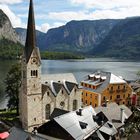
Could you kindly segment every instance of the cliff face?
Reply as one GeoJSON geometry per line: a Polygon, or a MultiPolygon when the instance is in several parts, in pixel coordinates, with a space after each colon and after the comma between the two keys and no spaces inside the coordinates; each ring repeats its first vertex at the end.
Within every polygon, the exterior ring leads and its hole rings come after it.
{"type": "Polygon", "coordinates": [[[18,36],[13,28],[9,19],[5,13],[1,10],[0,11],[0,39],[4,39],[2,38],[7,39],[16,43],[19,41],[19,40],[18,36]]]}
{"type": "MultiPolygon", "coordinates": [[[[39,49],[41,50],[45,50],[45,45],[46,47],[45,42],[45,33],[41,32],[37,30],[36,31],[36,35],[37,47],[41,48],[39,49]]],[[[19,39],[23,46],[24,44],[25,46],[26,36],[26,31],[28,30],[21,28],[15,28],[15,30],[19,36],[19,39]]]]}
{"type": "Polygon", "coordinates": [[[11,23],[9,19],[6,15],[1,9],[0,12],[0,59],[15,59],[21,55],[22,45],[20,43],[19,38],[17,34],[13,28],[11,23]]]}
{"type": "Polygon", "coordinates": [[[137,17],[133,18],[129,18],[122,20],[115,26],[114,27],[104,39],[97,47],[93,49],[92,53],[96,56],[98,55],[99,56],[123,58],[133,58],[135,59],[140,58],[140,29],[140,17],[137,17]]]}
{"type": "Polygon", "coordinates": [[[64,26],[57,28],[51,29],[47,32],[45,40],[46,40],[45,44],[47,48],[45,49],[49,50],[66,51],[71,51],[86,52],[92,49],[98,45],[106,36],[112,28],[116,25],[119,20],[106,19],[108,20],[104,20],[86,21],[72,21],[68,23],[64,26]]]}

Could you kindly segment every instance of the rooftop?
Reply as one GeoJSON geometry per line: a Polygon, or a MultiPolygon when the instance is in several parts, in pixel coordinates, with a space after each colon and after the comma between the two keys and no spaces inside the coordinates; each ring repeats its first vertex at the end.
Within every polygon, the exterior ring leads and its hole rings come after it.
{"type": "Polygon", "coordinates": [[[110,72],[100,72],[98,71],[93,74],[88,75],[87,77],[88,78],[80,82],[83,83],[88,84],[96,87],[96,89],[90,88],[84,86],[81,88],[84,88],[86,90],[90,90],[95,92],[100,93],[110,84],[123,84],[127,83],[126,81],[121,78],[123,77],[117,76],[115,75],[110,72]]]}

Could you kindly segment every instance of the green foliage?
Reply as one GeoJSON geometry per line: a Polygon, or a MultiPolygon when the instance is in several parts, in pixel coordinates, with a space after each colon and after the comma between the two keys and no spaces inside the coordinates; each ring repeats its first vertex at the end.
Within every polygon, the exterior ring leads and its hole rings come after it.
{"type": "Polygon", "coordinates": [[[11,41],[4,38],[0,40],[0,59],[16,59],[21,55],[22,49],[22,45],[19,43],[15,43],[11,41]]]}
{"type": "Polygon", "coordinates": [[[136,73],[138,81],[140,82],[140,71],[139,71],[136,73]]]}
{"type": "Polygon", "coordinates": [[[7,105],[9,109],[11,109],[15,108],[17,111],[18,114],[18,108],[19,100],[18,96],[19,94],[19,90],[21,83],[21,65],[18,63],[13,65],[12,66],[7,75],[5,81],[6,87],[6,91],[7,95],[9,98],[8,105],[7,105]]]}
{"type": "Polygon", "coordinates": [[[122,20],[115,26],[114,27],[110,32],[104,39],[97,47],[98,48],[93,49],[93,55],[105,57],[114,57],[118,58],[133,59],[139,60],[140,58],[140,31],[138,30],[140,27],[140,18],[133,18],[131,19],[126,19],[122,20]]]}
{"type": "Polygon", "coordinates": [[[131,136],[137,132],[139,132],[140,130],[140,110],[139,112],[136,108],[133,112],[133,115],[131,119],[128,123],[125,128],[125,135],[124,133],[125,137],[127,137],[129,139],[131,139],[131,136]]]}
{"type": "Polygon", "coordinates": [[[66,52],[51,52],[45,51],[47,52],[41,52],[41,58],[44,59],[84,59],[84,57],[83,56],[70,53],[66,52]]]}

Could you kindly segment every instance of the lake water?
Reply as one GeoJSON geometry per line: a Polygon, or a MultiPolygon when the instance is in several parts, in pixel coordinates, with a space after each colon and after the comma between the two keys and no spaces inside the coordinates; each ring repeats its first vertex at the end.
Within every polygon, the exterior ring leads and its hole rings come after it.
{"type": "MultiPolygon", "coordinates": [[[[122,61],[118,59],[102,58],[92,58],[94,59],[76,60],[42,60],[42,73],[44,74],[63,73],[73,73],[75,76],[78,82],[79,82],[84,79],[84,77],[88,74],[92,73],[98,70],[103,71],[108,71],[120,76],[128,80],[135,80],[137,71],[140,70],[140,61],[135,62],[133,61],[122,61]]],[[[6,74],[8,71],[12,63],[13,65],[14,61],[0,61],[0,87],[2,87],[4,91],[4,86],[3,81],[6,76],[6,74]]],[[[5,94],[3,91],[0,95],[0,108],[4,108],[6,103],[6,99],[5,94]]]]}

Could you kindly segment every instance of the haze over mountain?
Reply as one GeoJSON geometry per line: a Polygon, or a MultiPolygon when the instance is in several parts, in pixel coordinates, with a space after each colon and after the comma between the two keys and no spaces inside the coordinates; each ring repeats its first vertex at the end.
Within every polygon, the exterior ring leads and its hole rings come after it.
{"type": "Polygon", "coordinates": [[[115,26],[114,27],[104,39],[94,50],[93,48],[92,54],[98,56],[108,57],[127,58],[138,58],[136,59],[140,58],[140,22],[140,17],[132,17],[134,18],[129,18],[122,20],[115,26]]]}
{"type": "Polygon", "coordinates": [[[19,42],[19,37],[13,28],[9,19],[5,13],[1,10],[0,11],[0,58],[4,59],[8,59],[15,58],[19,55],[21,48],[21,46],[19,42]]]}
{"type": "MultiPolygon", "coordinates": [[[[96,57],[97,56],[127,58],[140,58],[140,50],[139,52],[140,46],[140,17],[134,17],[132,18],[121,19],[116,20],[112,19],[101,20],[87,21],[89,20],[79,21],[73,21],[69,22],[65,25],[57,28],[51,29],[46,33],[43,33],[39,31],[36,31],[37,39],[37,45],[40,49],[42,51],[47,50],[51,51],[70,52],[86,54],[86,55],[89,54],[96,57]]],[[[14,50],[14,54],[19,48],[15,47],[19,41],[23,44],[25,43],[26,33],[26,29],[18,28],[17,28],[14,30],[8,17],[0,9],[0,46],[1,50],[3,50],[7,52],[2,54],[5,55],[14,50]],[[6,49],[6,46],[8,46],[8,49],[6,49]],[[17,33],[15,33],[15,30],[16,30],[17,33]]]]}

